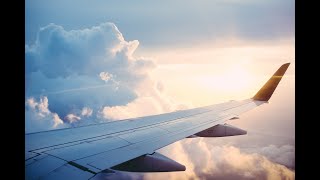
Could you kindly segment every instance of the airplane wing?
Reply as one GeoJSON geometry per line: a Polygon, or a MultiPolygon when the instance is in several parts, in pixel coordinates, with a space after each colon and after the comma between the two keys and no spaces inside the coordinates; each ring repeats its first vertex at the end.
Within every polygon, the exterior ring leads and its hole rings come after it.
{"type": "Polygon", "coordinates": [[[185,171],[185,166],[154,151],[185,138],[202,137],[218,137],[240,135],[247,134],[244,130],[225,124],[227,120],[237,119],[239,115],[243,113],[267,102],[270,98],[288,67],[289,63],[282,65],[258,92],[251,98],[239,101],[230,101],[225,103],[157,115],[84,126],[31,133],[25,135],[25,179],[67,179],[71,178],[80,179],[89,179],[100,173],[111,173],[115,170],[138,172],[160,172],[181,171],[185,171]]]}

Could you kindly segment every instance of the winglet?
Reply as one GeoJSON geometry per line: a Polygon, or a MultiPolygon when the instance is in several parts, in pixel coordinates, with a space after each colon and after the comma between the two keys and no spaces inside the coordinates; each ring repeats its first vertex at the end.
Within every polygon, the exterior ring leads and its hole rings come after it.
{"type": "Polygon", "coordinates": [[[273,93],[280,81],[287,69],[290,64],[291,63],[285,63],[287,64],[283,64],[274,74],[266,83],[255,95],[253,98],[255,100],[264,101],[268,101],[272,95],[273,93]]]}

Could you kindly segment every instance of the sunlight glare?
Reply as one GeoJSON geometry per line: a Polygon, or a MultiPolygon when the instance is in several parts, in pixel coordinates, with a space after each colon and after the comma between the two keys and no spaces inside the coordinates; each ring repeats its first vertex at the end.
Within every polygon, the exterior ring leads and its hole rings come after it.
{"type": "Polygon", "coordinates": [[[209,76],[200,76],[196,77],[196,81],[198,82],[200,86],[205,87],[209,89],[216,90],[218,90],[226,92],[232,92],[236,91],[239,92],[243,91],[249,87],[252,83],[253,79],[251,74],[250,73],[245,67],[241,66],[234,66],[229,69],[228,69],[221,74],[217,75],[218,74],[213,74],[209,76]]]}

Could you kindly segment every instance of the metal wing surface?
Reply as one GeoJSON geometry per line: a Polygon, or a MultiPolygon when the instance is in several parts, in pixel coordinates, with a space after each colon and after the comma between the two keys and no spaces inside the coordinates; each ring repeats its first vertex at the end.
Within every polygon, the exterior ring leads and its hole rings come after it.
{"type": "Polygon", "coordinates": [[[66,179],[70,178],[83,179],[89,179],[102,172],[112,172],[112,169],[119,170],[139,172],[158,172],[181,171],[185,170],[184,166],[157,153],[155,151],[172,143],[188,137],[216,137],[246,134],[246,131],[225,124],[228,120],[237,118],[241,114],[267,102],[271,96],[289,65],[288,63],[281,66],[277,71],[257,93],[253,98],[239,101],[231,101],[220,104],[156,115],[123,120],[111,122],[78,127],[31,133],[25,135],[25,179],[66,179]]]}

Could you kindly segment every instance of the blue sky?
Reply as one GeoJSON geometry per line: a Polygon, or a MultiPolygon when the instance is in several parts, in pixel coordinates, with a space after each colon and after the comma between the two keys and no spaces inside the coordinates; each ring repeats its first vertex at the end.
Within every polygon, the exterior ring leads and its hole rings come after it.
{"type": "Polygon", "coordinates": [[[255,41],[291,38],[294,36],[294,0],[270,0],[260,1],[246,0],[242,1],[236,0],[218,0],[214,1],[206,0],[198,1],[194,0],[136,1],[125,0],[120,2],[118,1],[104,1],[100,0],[90,1],[81,0],[77,1],[64,0],[50,1],[33,0],[26,2],[26,42],[29,43],[33,41],[39,28],[50,23],[61,25],[68,30],[89,27],[105,22],[110,21],[116,24],[123,34],[129,40],[138,39],[143,46],[159,46],[177,44],[188,46],[189,43],[200,42],[209,40],[213,41],[221,37],[232,35],[236,36],[242,39],[255,41]]]}
{"type": "MultiPolygon", "coordinates": [[[[246,0],[195,0],[133,1],[89,1],[81,0],[77,1],[63,0],[50,1],[32,0],[26,2],[25,30],[26,96],[25,112],[26,132],[30,132],[95,123],[160,113],[212,104],[234,99],[244,99],[252,96],[283,63],[291,62],[289,69],[272,98],[269,104],[245,114],[239,120],[229,123],[249,131],[248,136],[193,140],[183,140],[160,150],[165,154],[181,163],[191,167],[185,174],[178,173],[157,174],[151,178],[165,179],[188,178],[230,178],[247,179],[258,178],[267,179],[288,177],[290,179],[294,178],[295,100],[294,96],[295,54],[295,2],[291,0],[266,0],[262,1],[246,0]],[[238,169],[237,162],[225,164],[226,155],[232,155],[240,160],[242,170],[238,169]],[[200,152],[209,157],[206,163],[200,163],[195,157],[200,152]],[[254,162],[265,164],[256,168],[250,165],[254,162]],[[199,152],[189,148],[191,141],[199,152]],[[234,171],[231,173],[222,168],[226,166],[234,171]],[[226,154],[217,158],[214,153],[226,154]],[[248,171],[250,175],[242,173],[248,171]]],[[[145,175],[136,175],[140,179],[145,175]]],[[[129,177],[136,177],[130,173],[129,177]]]]}

